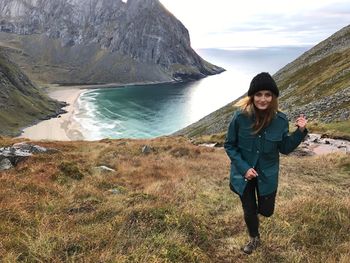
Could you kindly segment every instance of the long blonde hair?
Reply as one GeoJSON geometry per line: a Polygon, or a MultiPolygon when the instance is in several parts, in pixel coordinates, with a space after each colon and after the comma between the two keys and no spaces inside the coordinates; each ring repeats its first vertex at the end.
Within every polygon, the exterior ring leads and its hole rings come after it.
{"type": "Polygon", "coordinates": [[[265,110],[263,112],[257,109],[254,104],[254,96],[247,96],[238,101],[234,106],[238,107],[240,108],[242,112],[251,117],[255,114],[255,119],[254,123],[252,127],[253,131],[253,134],[256,134],[260,132],[263,128],[267,127],[275,116],[278,111],[278,100],[275,94],[272,94],[272,100],[269,105],[269,107],[265,110]]]}

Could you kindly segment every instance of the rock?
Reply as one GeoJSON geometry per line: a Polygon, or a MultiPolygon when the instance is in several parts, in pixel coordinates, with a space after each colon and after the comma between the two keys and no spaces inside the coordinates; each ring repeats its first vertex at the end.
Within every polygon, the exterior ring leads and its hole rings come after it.
{"type": "Polygon", "coordinates": [[[42,153],[53,153],[58,151],[55,149],[49,149],[36,145],[32,145],[25,142],[22,143],[17,143],[10,147],[0,148],[0,160],[2,160],[6,159],[10,162],[12,166],[16,166],[19,162],[21,162],[25,160],[33,154],[42,153]]]}
{"type": "Polygon", "coordinates": [[[9,147],[5,148],[1,148],[0,151],[0,158],[4,158],[4,157],[10,161],[13,166],[16,166],[19,162],[23,161],[33,154],[30,153],[25,151],[20,151],[22,150],[18,149],[12,147],[9,147]]]}
{"type": "Polygon", "coordinates": [[[97,166],[99,167],[95,167],[95,169],[101,172],[117,172],[115,170],[106,166],[97,166]]]}
{"type": "Polygon", "coordinates": [[[331,137],[327,134],[322,134],[320,138],[322,139],[331,137]]]}
{"type": "Polygon", "coordinates": [[[59,152],[57,149],[49,148],[42,147],[37,145],[29,144],[25,142],[20,142],[22,143],[17,143],[12,146],[12,148],[23,151],[24,152],[28,152],[33,154],[38,153],[48,153],[50,154],[59,152]]]}
{"type": "Polygon", "coordinates": [[[20,150],[24,152],[35,153],[43,153],[47,151],[47,149],[43,147],[26,143],[27,142],[20,142],[22,143],[17,143],[12,146],[13,149],[20,150]]]}
{"type": "Polygon", "coordinates": [[[115,195],[118,194],[123,194],[127,192],[127,189],[125,187],[118,185],[113,188],[108,190],[109,193],[110,191],[110,193],[115,195]]]}
{"type": "Polygon", "coordinates": [[[146,145],[144,146],[143,146],[141,151],[142,151],[143,154],[150,154],[152,152],[152,148],[150,146],[146,145]]]}
{"type": "Polygon", "coordinates": [[[210,147],[217,147],[218,143],[202,143],[204,144],[200,144],[197,146],[210,147]]]}
{"type": "Polygon", "coordinates": [[[0,163],[0,171],[8,170],[9,169],[13,168],[13,166],[10,160],[6,158],[5,158],[1,160],[0,163]]]}
{"type": "Polygon", "coordinates": [[[110,192],[112,194],[121,194],[122,192],[118,189],[111,189],[107,191],[110,192]]]}
{"type": "Polygon", "coordinates": [[[342,122],[343,121],[348,120],[350,115],[349,112],[342,112],[339,118],[342,122]]]}

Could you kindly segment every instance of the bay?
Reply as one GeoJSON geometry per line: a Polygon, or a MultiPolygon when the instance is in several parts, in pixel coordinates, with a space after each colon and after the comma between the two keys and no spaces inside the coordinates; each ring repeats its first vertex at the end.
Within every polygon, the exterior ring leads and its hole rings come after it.
{"type": "Polygon", "coordinates": [[[83,93],[78,100],[78,110],[74,117],[76,121],[80,123],[84,137],[89,140],[96,140],[104,138],[151,138],[164,135],[168,135],[195,122],[244,94],[248,89],[250,81],[255,75],[263,71],[272,74],[299,56],[310,48],[309,46],[299,46],[297,47],[277,47],[249,49],[205,49],[195,50],[207,61],[225,68],[225,72],[196,81],[181,83],[144,85],[97,89],[83,93]]]}

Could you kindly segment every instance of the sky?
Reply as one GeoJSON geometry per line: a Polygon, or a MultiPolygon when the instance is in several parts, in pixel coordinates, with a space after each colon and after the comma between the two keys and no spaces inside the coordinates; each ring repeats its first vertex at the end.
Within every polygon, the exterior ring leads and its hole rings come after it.
{"type": "Polygon", "coordinates": [[[202,48],[220,48],[231,49],[265,47],[282,46],[298,46],[315,45],[350,23],[350,0],[285,0],[281,1],[263,0],[246,0],[242,1],[226,0],[159,0],[162,4],[182,22],[189,31],[191,40],[192,47],[197,49],[202,48]]]}

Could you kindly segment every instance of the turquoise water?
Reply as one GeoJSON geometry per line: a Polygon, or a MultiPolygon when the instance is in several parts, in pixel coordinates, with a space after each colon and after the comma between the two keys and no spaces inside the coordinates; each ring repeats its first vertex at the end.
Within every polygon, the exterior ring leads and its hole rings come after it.
{"type": "Polygon", "coordinates": [[[172,133],[200,119],[210,113],[232,101],[246,92],[251,78],[261,71],[266,71],[273,74],[279,69],[306,51],[309,47],[286,47],[282,48],[273,48],[242,50],[220,50],[216,49],[196,50],[200,55],[207,60],[217,65],[224,67],[227,71],[215,76],[210,76],[198,81],[186,83],[149,85],[141,86],[130,86],[115,88],[104,88],[85,92],[78,100],[78,112],[74,117],[82,126],[84,136],[89,140],[96,140],[104,138],[151,138],[172,133]]]}

